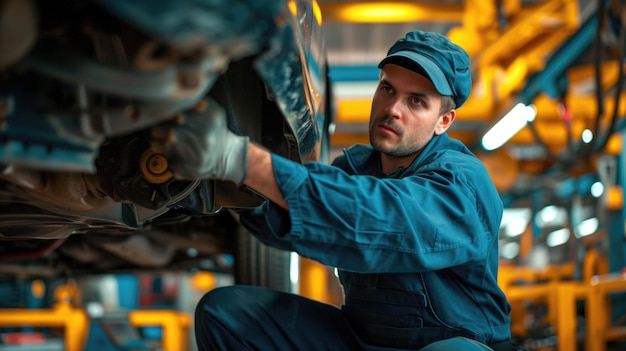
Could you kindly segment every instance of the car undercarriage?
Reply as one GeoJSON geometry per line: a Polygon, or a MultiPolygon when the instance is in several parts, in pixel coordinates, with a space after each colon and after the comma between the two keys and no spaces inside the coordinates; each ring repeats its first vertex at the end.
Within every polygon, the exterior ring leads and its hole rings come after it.
{"type": "Polygon", "coordinates": [[[0,158],[0,275],[9,277],[60,276],[127,271],[164,270],[230,270],[233,262],[224,256],[235,256],[235,265],[245,267],[236,275],[241,282],[254,283],[257,275],[267,276],[272,268],[265,264],[279,254],[283,265],[289,253],[275,252],[256,242],[237,222],[237,210],[261,205],[265,200],[247,188],[227,182],[200,179],[184,181],[173,178],[167,159],[152,146],[162,140],[153,131],[159,124],[217,112],[207,106],[218,106],[219,113],[226,113],[229,128],[296,162],[325,159],[328,147],[328,131],[331,124],[330,89],[319,19],[314,17],[311,1],[184,1],[134,2],[93,0],[31,1],[0,1],[0,158]]]}

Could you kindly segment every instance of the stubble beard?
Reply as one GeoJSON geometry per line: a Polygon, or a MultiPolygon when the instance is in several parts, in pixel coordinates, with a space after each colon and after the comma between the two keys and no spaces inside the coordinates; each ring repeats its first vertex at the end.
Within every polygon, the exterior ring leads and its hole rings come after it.
{"type": "MultiPolygon", "coordinates": [[[[397,158],[402,158],[414,155],[419,152],[420,152],[423,146],[418,144],[416,140],[407,140],[403,138],[403,134],[398,134],[399,140],[394,144],[388,145],[384,143],[384,140],[378,139],[374,136],[373,129],[375,124],[370,125],[370,130],[369,137],[370,143],[375,150],[390,157],[397,158]]],[[[384,119],[383,122],[387,122],[384,119]]]]}
{"type": "Polygon", "coordinates": [[[390,145],[387,146],[380,143],[375,140],[370,135],[370,142],[374,149],[381,153],[394,158],[403,158],[414,155],[422,150],[421,146],[408,147],[405,145],[400,144],[390,145]]]}

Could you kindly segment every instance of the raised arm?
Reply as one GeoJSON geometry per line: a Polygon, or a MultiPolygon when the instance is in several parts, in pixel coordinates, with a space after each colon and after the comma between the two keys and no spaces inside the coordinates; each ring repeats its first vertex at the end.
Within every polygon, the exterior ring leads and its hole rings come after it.
{"type": "Polygon", "coordinates": [[[283,208],[288,210],[288,206],[279,188],[274,176],[274,170],[270,152],[260,146],[250,142],[248,150],[248,156],[250,160],[255,160],[252,162],[248,162],[247,171],[246,175],[244,179],[244,184],[248,186],[257,192],[263,195],[272,202],[283,208]]]}

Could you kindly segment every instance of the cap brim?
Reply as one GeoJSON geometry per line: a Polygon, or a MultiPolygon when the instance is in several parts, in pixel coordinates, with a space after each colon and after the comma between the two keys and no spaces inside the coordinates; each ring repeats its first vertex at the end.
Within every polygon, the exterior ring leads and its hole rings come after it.
{"type": "Polygon", "coordinates": [[[411,60],[414,63],[420,66],[427,74],[436,89],[441,95],[450,96],[454,96],[453,92],[448,83],[442,70],[432,61],[427,57],[412,51],[405,50],[396,52],[388,56],[381,61],[378,66],[381,68],[388,63],[395,63],[393,59],[396,58],[402,58],[411,60]]]}

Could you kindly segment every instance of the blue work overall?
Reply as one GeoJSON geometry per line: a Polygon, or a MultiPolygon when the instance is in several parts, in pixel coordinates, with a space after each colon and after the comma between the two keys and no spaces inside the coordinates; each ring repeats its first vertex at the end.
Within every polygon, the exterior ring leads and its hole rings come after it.
{"type": "Polygon", "coordinates": [[[269,290],[249,287],[221,288],[206,295],[198,307],[196,331],[199,345],[214,345],[206,349],[301,350],[416,350],[448,343],[464,343],[462,350],[485,349],[478,342],[488,345],[506,343],[510,338],[509,304],[497,284],[498,252],[498,232],[503,209],[502,202],[484,166],[463,144],[443,134],[433,137],[409,167],[384,175],[380,169],[380,154],[369,146],[358,145],[348,149],[329,166],[317,163],[298,164],[274,155],[272,160],[276,181],[289,207],[288,212],[268,202],[254,210],[241,212],[241,222],[260,240],[270,246],[292,251],[331,267],[338,267],[346,301],[340,308],[269,290]]]}

